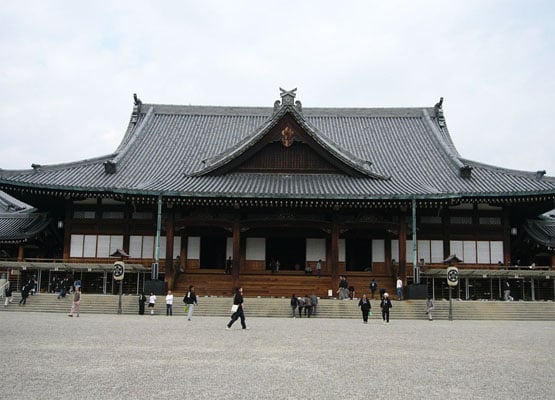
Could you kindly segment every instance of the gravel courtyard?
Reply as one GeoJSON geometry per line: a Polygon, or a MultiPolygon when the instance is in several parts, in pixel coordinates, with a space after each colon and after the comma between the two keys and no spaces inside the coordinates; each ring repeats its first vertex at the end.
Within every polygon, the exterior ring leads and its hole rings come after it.
{"type": "Polygon", "coordinates": [[[460,321],[392,320],[388,326],[373,320],[366,326],[361,320],[250,318],[246,309],[248,330],[241,330],[238,321],[230,331],[225,330],[226,318],[210,317],[194,317],[192,322],[183,317],[110,315],[83,315],[79,318],[69,318],[63,314],[13,312],[0,314],[0,333],[3,383],[0,398],[7,399],[323,399],[548,399],[555,393],[555,322],[493,321],[460,321]]]}

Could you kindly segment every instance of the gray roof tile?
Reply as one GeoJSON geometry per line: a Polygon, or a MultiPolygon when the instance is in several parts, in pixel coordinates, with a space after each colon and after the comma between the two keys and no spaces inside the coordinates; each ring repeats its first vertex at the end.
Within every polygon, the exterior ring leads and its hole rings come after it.
{"type": "Polygon", "coordinates": [[[433,108],[350,109],[346,108],[303,108],[301,117],[328,148],[354,160],[371,161],[370,172],[391,179],[358,178],[340,174],[282,174],[230,173],[220,176],[193,176],[204,168],[203,161],[223,155],[235,146],[239,148],[270,122],[275,111],[271,108],[240,107],[181,106],[143,104],[136,126],[129,128],[115,154],[74,163],[40,167],[36,170],[10,171],[0,169],[0,184],[34,186],[64,190],[103,191],[119,191],[141,194],[161,192],[184,197],[208,197],[215,196],[260,197],[287,196],[304,198],[379,199],[418,196],[447,197],[459,195],[474,196],[498,196],[540,194],[555,195],[555,179],[547,177],[538,180],[535,173],[503,169],[461,158],[453,144],[448,131],[437,124],[433,108]],[[107,175],[102,164],[110,159],[117,163],[117,173],[107,175]],[[465,165],[473,167],[471,177],[467,179],[460,177],[460,168],[465,165]]]}

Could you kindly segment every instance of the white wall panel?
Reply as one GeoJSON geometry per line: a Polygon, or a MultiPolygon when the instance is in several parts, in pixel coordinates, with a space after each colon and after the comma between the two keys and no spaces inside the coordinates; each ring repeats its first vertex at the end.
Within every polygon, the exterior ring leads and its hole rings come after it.
{"type": "Polygon", "coordinates": [[[246,238],[246,260],[259,261],[265,261],[265,256],[266,238],[246,238]]]}
{"type": "Polygon", "coordinates": [[[181,237],[179,236],[175,236],[177,237],[174,237],[173,256],[173,259],[176,259],[179,255],[180,257],[181,247],[181,237]]]}
{"type": "Polygon", "coordinates": [[[226,260],[230,257],[234,258],[233,257],[233,239],[232,237],[228,237],[226,240],[226,260]]]}
{"type": "Polygon", "coordinates": [[[162,260],[166,258],[166,250],[167,240],[165,236],[161,236],[159,246],[160,246],[159,251],[159,259],[162,260]]]}
{"type": "Polygon", "coordinates": [[[417,240],[417,250],[418,254],[417,258],[417,262],[420,262],[420,259],[424,259],[425,263],[430,263],[431,261],[431,245],[429,240],[417,240]]]}
{"type": "Polygon", "coordinates": [[[187,258],[193,260],[199,260],[200,258],[200,237],[188,237],[187,246],[187,258]]]}
{"type": "Polygon", "coordinates": [[[110,240],[110,247],[109,254],[113,254],[115,252],[119,249],[125,250],[123,248],[123,235],[111,235],[110,240]]]}
{"type": "Polygon", "coordinates": [[[131,234],[130,239],[129,252],[130,258],[142,258],[142,236],[132,235],[131,234]]]}
{"type": "Polygon", "coordinates": [[[491,241],[490,244],[490,248],[491,254],[490,258],[492,264],[496,264],[500,261],[502,262],[504,261],[503,248],[503,242],[501,241],[491,241]]]}
{"type": "Polygon", "coordinates": [[[491,263],[490,254],[490,242],[488,241],[477,241],[476,246],[477,244],[477,262],[481,264],[489,264],[491,263]]]}
{"type": "Polygon", "coordinates": [[[155,258],[154,257],[154,236],[143,236],[142,253],[142,258],[147,259],[155,258]]]}
{"type": "Polygon", "coordinates": [[[345,262],[346,258],[346,243],[345,239],[339,239],[338,244],[338,261],[341,262],[345,262]]]}
{"type": "Polygon", "coordinates": [[[111,253],[110,252],[110,235],[98,235],[97,242],[97,257],[109,257],[111,253]]]}
{"type": "Polygon", "coordinates": [[[372,242],[372,262],[385,262],[385,241],[382,239],[373,239],[372,242]]]}
{"type": "Polygon", "coordinates": [[[434,263],[441,263],[446,257],[443,253],[443,241],[441,240],[432,240],[431,243],[431,262],[434,263]]]}
{"type": "Polygon", "coordinates": [[[399,262],[399,242],[397,239],[393,239],[392,241],[391,239],[391,258],[397,262],[399,262]]]}
{"type": "Polygon", "coordinates": [[[326,243],[325,239],[320,238],[316,238],[312,239],[308,238],[306,240],[306,261],[312,261],[325,260],[326,252],[326,243]]]}
{"type": "Polygon", "coordinates": [[[465,258],[464,260],[463,242],[459,240],[451,240],[450,243],[450,252],[449,256],[452,255],[456,255],[458,258],[463,260],[463,262],[466,262],[465,258]]]}
{"type": "Polygon", "coordinates": [[[70,257],[83,257],[83,247],[84,235],[78,234],[74,234],[76,235],[71,235],[70,253],[70,257]]]}
{"type": "Polygon", "coordinates": [[[97,236],[95,235],[85,235],[84,239],[83,256],[84,257],[91,258],[95,258],[96,256],[96,242],[97,236]]]}
{"type": "Polygon", "coordinates": [[[476,258],[476,242],[474,241],[463,241],[464,263],[471,264],[472,264],[476,263],[477,259],[476,258]]]}
{"type": "Polygon", "coordinates": [[[406,259],[407,263],[412,263],[413,261],[413,241],[411,240],[407,240],[406,243],[406,259]]]}

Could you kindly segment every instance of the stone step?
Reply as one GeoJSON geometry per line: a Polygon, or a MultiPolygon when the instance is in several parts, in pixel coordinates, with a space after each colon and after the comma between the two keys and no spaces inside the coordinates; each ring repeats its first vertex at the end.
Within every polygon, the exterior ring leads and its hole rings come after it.
{"type": "MultiPolygon", "coordinates": [[[[513,302],[479,301],[453,301],[452,307],[453,319],[466,320],[546,320],[555,321],[555,302],[513,302]]],[[[22,311],[68,313],[71,307],[71,294],[59,300],[56,295],[40,293],[29,297],[25,306],[18,306],[20,296],[18,292],[14,297],[14,302],[7,307],[0,307],[4,311],[22,311]]],[[[282,298],[245,298],[245,312],[248,317],[292,317],[289,298],[282,298]]],[[[362,318],[357,300],[320,299],[316,318],[362,318]]],[[[119,296],[111,295],[83,294],[81,305],[81,313],[118,314],[119,296]]],[[[230,316],[232,297],[199,297],[199,303],[194,312],[196,316],[230,316]]],[[[391,319],[425,319],[425,300],[409,300],[405,301],[392,301],[391,319]]],[[[125,295],[121,297],[122,314],[138,314],[138,296],[125,295]]],[[[442,320],[449,319],[449,301],[435,301],[434,319],[442,320]]],[[[178,316],[185,315],[183,302],[179,296],[174,299],[173,315],[178,316]]],[[[165,307],[164,296],[159,296],[154,314],[165,315],[165,307]]],[[[378,300],[372,300],[372,319],[382,319],[378,300]]]]}

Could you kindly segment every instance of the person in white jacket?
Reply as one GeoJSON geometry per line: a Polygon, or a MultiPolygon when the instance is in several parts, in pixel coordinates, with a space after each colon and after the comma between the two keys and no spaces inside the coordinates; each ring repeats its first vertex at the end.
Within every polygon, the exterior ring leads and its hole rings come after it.
{"type": "Polygon", "coordinates": [[[156,301],[156,297],[154,293],[152,292],[151,291],[149,298],[149,302],[148,307],[150,310],[150,314],[153,315],[154,315],[154,309],[156,301]]]}
{"type": "Polygon", "coordinates": [[[168,292],[165,299],[166,303],[166,315],[168,316],[172,316],[173,301],[174,297],[171,291],[168,291],[168,292]]]}

